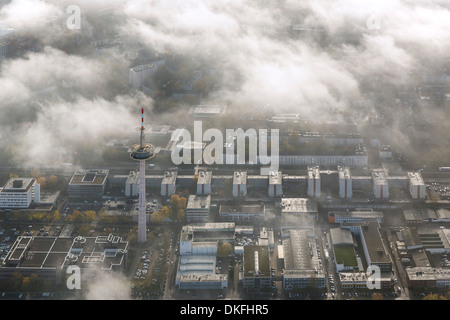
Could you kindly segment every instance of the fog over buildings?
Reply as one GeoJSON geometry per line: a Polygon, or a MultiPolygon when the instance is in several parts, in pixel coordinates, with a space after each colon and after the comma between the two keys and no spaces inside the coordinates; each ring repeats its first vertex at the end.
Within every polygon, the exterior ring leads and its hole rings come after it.
{"type": "MultiPolygon", "coordinates": [[[[398,91],[410,90],[419,75],[446,72],[449,48],[449,4],[444,1],[420,2],[400,1],[288,1],[227,1],[218,3],[213,1],[70,1],[81,8],[81,30],[68,30],[66,26],[68,1],[15,0],[6,2],[0,6],[1,28],[13,28],[17,34],[23,32],[38,39],[36,52],[26,52],[22,56],[2,62],[0,75],[2,122],[3,131],[19,127],[21,135],[15,135],[22,143],[35,146],[34,161],[46,162],[50,152],[43,141],[54,141],[69,153],[80,130],[100,139],[120,122],[123,127],[129,127],[133,107],[139,103],[150,111],[153,107],[152,99],[124,89],[123,84],[128,65],[113,53],[102,53],[102,59],[97,58],[90,42],[106,38],[120,37],[125,43],[160,52],[177,53],[205,63],[222,74],[220,86],[210,94],[209,100],[230,102],[232,111],[255,111],[267,106],[277,112],[298,113],[304,117],[323,121],[345,119],[361,123],[372,111],[391,119],[390,138],[399,140],[403,146],[409,145],[410,136],[395,112],[407,112],[397,107],[398,91]],[[61,135],[67,113],[76,119],[90,118],[61,135]],[[324,32],[311,32],[306,36],[293,30],[292,25],[319,26],[324,32]],[[86,114],[85,104],[91,104],[86,114]],[[72,48],[69,41],[76,41],[72,48]]],[[[432,106],[414,111],[431,119],[442,111],[432,106]]]]}
{"type": "MultiPolygon", "coordinates": [[[[166,162],[177,141],[168,141],[169,134],[193,127],[194,120],[205,122],[204,129],[216,126],[222,129],[275,128],[281,131],[281,163],[275,183],[255,174],[249,167],[230,167],[228,172],[206,167],[208,180],[194,167],[174,172],[170,195],[185,192],[208,198],[207,205],[189,200],[187,216],[193,221],[210,222],[211,215],[222,205],[223,216],[250,221],[249,211],[259,223],[290,213],[280,237],[306,246],[298,258],[319,261],[321,240],[314,240],[314,224],[322,224],[324,209],[334,210],[328,221],[346,221],[340,228],[351,230],[355,242],[366,244],[381,234],[379,224],[370,224],[370,239],[366,232],[375,212],[362,207],[371,203],[359,203],[361,197],[376,198],[375,204],[391,209],[389,201],[402,192],[424,202],[448,191],[435,189],[435,194],[429,195],[429,176],[422,177],[419,170],[438,171],[438,167],[449,166],[450,147],[448,118],[450,114],[450,2],[443,0],[421,1],[399,0],[262,0],[170,0],[0,0],[0,170],[13,172],[17,168],[28,170],[35,168],[101,169],[122,170],[121,174],[111,173],[105,186],[108,190],[116,188],[127,201],[137,194],[136,165],[129,157],[129,149],[138,139],[141,107],[145,112],[146,142],[156,144],[156,170],[147,172],[146,183],[149,191],[159,187],[161,198],[169,195],[168,183],[163,190],[159,179],[169,171],[172,178],[173,164],[166,162]],[[292,210],[280,197],[294,203],[309,203],[308,197],[314,198],[314,210],[292,210]],[[246,178],[233,193],[230,177],[243,172],[246,178]],[[368,214],[355,217],[367,224],[355,227],[348,208],[368,214]],[[331,196],[339,183],[342,190],[337,206],[331,196]],[[314,175],[295,172],[301,162],[302,169],[314,168],[314,175]],[[385,145],[394,152],[379,161],[385,145]],[[230,195],[216,192],[217,186],[230,189],[230,195]],[[216,204],[217,197],[226,198],[230,203],[216,204]],[[80,20],[71,18],[79,8],[80,20]],[[289,231],[293,226],[305,229],[289,231]],[[389,164],[395,173],[389,174],[389,164]]],[[[87,299],[121,299],[130,295],[129,283],[120,276],[110,277],[101,272],[89,284],[87,299]]],[[[318,271],[292,268],[290,284],[314,280],[324,289],[327,270],[318,271]]],[[[186,259],[187,269],[203,268],[217,272],[215,254],[203,261],[194,254],[186,259]]],[[[195,250],[221,251],[207,232],[204,240],[194,244],[195,250]]],[[[238,250],[252,252],[252,259],[266,261],[265,249],[243,249],[238,250]]],[[[257,283],[252,275],[254,262],[245,265],[246,283],[257,283]]],[[[351,264],[342,263],[343,270],[350,272],[362,263],[352,257],[351,264]]],[[[189,143],[185,147],[194,153],[205,145],[189,143]]],[[[352,247],[337,250],[342,256],[355,254],[352,247]]],[[[106,201],[115,200],[116,213],[126,206],[111,197],[106,201]]],[[[265,285],[271,286],[270,274],[266,274],[265,285]]],[[[106,198],[102,188],[97,204],[106,198]]],[[[349,276],[345,285],[353,285],[349,276]]],[[[194,280],[183,285],[196,285],[194,280]]],[[[290,247],[282,254],[291,254],[290,247]]]]}

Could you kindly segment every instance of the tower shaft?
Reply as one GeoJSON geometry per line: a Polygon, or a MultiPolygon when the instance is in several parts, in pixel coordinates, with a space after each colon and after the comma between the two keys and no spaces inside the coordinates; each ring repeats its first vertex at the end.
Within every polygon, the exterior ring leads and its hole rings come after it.
{"type": "Polygon", "coordinates": [[[145,170],[145,160],[140,160],[139,163],[139,205],[138,228],[138,243],[144,243],[147,241],[146,210],[146,193],[145,170]]]}

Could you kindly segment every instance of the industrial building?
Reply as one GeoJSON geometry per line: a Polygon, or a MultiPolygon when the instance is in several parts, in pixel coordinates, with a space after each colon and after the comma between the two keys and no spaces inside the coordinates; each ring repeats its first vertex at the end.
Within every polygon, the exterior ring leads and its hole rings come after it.
{"type": "Polygon", "coordinates": [[[228,242],[232,243],[234,241],[235,227],[235,223],[196,223],[183,226],[180,235],[180,255],[175,284],[182,290],[192,290],[201,289],[205,290],[212,289],[226,289],[228,285],[228,274],[217,273],[216,263],[218,246],[219,242],[228,242]]]}
{"type": "Polygon", "coordinates": [[[388,182],[386,178],[386,174],[384,170],[383,169],[379,169],[377,170],[373,170],[372,173],[372,184],[374,196],[377,199],[387,199],[389,196],[389,187],[388,182]]]}
{"type": "Polygon", "coordinates": [[[445,254],[450,253],[450,229],[439,229],[434,232],[424,233],[420,233],[418,234],[423,247],[426,251],[435,254],[445,254]]]}
{"type": "Polygon", "coordinates": [[[450,269],[446,268],[420,267],[415,267],[411,268],[406,268],[406,276],[408,287],[413,288],[441,288],[450,287],[450,269]]]}
{"type": "Polygon", "coordinates": [[[282,186],[282,172],[280,171],[274,171],[269,173],[269,184],[268,193],[269,197],[281,197],[283,193],[282,186]]]}
{"type": "Polygon", "coordinates": [[[405,219],[405,220],[408,225],[421,224],[425,222],[430,222],[435,219],[437,217],[436,213],[433,209],[427,208],[412,208],[403,211],[403,215],[405,219]]]}
{"type": "Polygon", "coordinates": [[[349,167],[346,167],[338,166],[339,189],[339,195],[341,199],[351,199],[352,197],[352,181],[351,172],[349,167]]]}
{"type": "Polygon", "coordinates": [[[10,178],[6,183],[2,189],[0,189],[0,208],[4,208],[19,209],[28,208],[33,203],[37,204],[40,203],[40,185],[35,179],[31,178],[10,178]]]}
{"type": "Polygon", "coordinates": [[[272,287],[272,283],[270,267],[270,254],[268,246],[244,246],[243,261],[243,266],[242,285],[245,290],[250,291],[258,291],[271,288],[272,287]]]}
{"type": "Polygon", "coordinates": [[[361,228],[362,233],[361,235],[361,239],[367,264],[369,265],[375,265],[379,267],[382,272],[392,272],[392,261],[383,243],[380,231],[380,226],[378,222],[370,222],[362,225],[361,228]]]}
{"type": "Polygon", "coordinates": [[[383,212],[376,211],[370,210],[360,210],[350,211],[330,211],[328,214],[328,219],[329,223],[334,223],[338,224],[343,223],[362,223],[366,222],[375,221],[381,223],[383,222],[383,212]]]}
{"type": "Polygon", "coordinates": [[[436,216],[436,218],[432,221],[435,222],[450,222],[450,210],[445,208],[439,208],[435,210],[436,216]]]}
{"type": "MultiPolygon", "coordinates": [[[[368,282],[373,282],[373,279],[369,278],[368,274],[364,272],[339,272],[339,278],[340,284],[342,289],[346,290],[347,289],[363,289],[368,290],[368,285],[367,287],[368,282]]],[[[381,289],[393,288],[395,284],[392,277],[382,273],[381,277],[377,278],[378,282],[379,280],[380,288],[381,289]]]]}
{"type": "Polygon", "coordinates": [[[220,205],[219,210],[219,216],[221,221],[249,222],[264,221],[265,217],[265,204],[250,204],[246,205],[244,204],[242,205],[220,205]]]}
{"type": "Polygon", "coordinates": [[[282,252],[279,252],[279,256],[283,261],[283,288],[287,290],[311,288],[317,288],[321,289],[325,288],[326,283],[325,272],[318,257],[317,243],[315,237],[314,231],[309,229],[290,229],[283,233],[282,248],[282,252]]]}
{"type": "Polygon", "coordinates": [[[408,177],[408,185],[410,194],[413,199],[424,199],[426,196],[426,190],[424,181],[420,172],[414,171],[416,172],[409,172],[407,173],[408,177]]]}
{"type": "MultiPolygon", "coordinates": [[[[176,279],[176,284],[180,290],[218,290],[227,289],[228,285],[228,274],[220,274],[200,272],[197,272],[193,274],[180,274],[176,279]]],[[[199,264],[195,264],[194,269],[201,265],[199,264]]]]}
{"type": "Polygon", "coordinates": [[[244,198],[247,194],[247,172],[239,171],[235,171],[233,177],[233,188],[232,193],[233,197],[237,197],[244,196],[244,198]]]}
{"type": "Polygon", "coordinates": [[[235,222],[224,222],[222,223],[195,223],[184,226],[182,228],[180,236],[180,255],[217,255],[217,245],[218,241],[234,243],[235,229],[235,222]],[[207,245],[211,248],[213,249],[208,249],[207,245]]]}
{"type": "Polygon", "coordinates": [[[210,212],[211,196],[209,195],[189,195],[188,199],[186,211],[186,218],[187,222],[205,222],[209,221],[210,216],[210,212]]]}
{"type": "Polygon", "coordinates": [[[319,166],[308,166],[307,171],[308,187],[307,194],[309,197],[316,198],[320,198],[321,190],[321,182],[320,175],[319,166]]]}
{"type": "Polygon", "coordinates": [[[163,178],[161,184],[161,196],[165,197],[169,197],[175,193],[176,189],[176,187],[177,171],[171,170],[169,170],[164,172],[163,178]]]}
{"type": "Polygon", "coordinates": [[[209,195],[211,192],[211,187],[212,173],[211,171],[203,170],[199,170],[198,175],[197,186],[197,190],[196,194],[199,195],[209,195]]]}
{"type": "Polygon", "coordinates": [[[262,227],[260,231],[260,233],[257,240],[257,245],[262,246],[268,246],[271,253],[272,251],[273,253],[275,243],[274,240],[274,233],[273,229],[270,228],[262,227]]]}
{"type": "Polygon", "coordinates": [[[108,271],[121,271],[125,267],[128,247],[128,243],[120,237],[110,234],[109,236],[87,237],[37,237],[19,236],[12,246],[0,268],[0,279],[7,279],[11,277],[13,273],[17,272],[25,276],[29,276],[32,274],[37,274],[39,278],[56,283],[60,283],[65,280],[65,273],[68,266],[74,265],[79,267],[82,274],[95,266],[97,270],[108,271]]]}
{"type": "Polygon", "coordinates": [[[288,228],[297,225],[302,224],[302,222],[313,222],[318,220],[318,205],[317,201],[313,199],[303,198],[281,198],[281,210],[282,228],[288,228]]]}
{"type": "Polygon", "coordinates": [[[105,169],[91,169],[87,170],[77,170],[72,177],[68,185],[67,192],[69,198],[75,200],[75,199],[82,200],[101,200],[104,194],[106,186],[109,170],[105,169]]]}

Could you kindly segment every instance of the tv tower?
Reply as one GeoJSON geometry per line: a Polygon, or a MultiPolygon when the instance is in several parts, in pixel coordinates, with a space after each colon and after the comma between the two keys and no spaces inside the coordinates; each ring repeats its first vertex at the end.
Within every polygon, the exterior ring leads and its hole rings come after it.
{"type": "Polygon", "coordinates": [[[138,243],[145,243],[147,240],[146,211],[146,193],[145,170],[145,161],[150,159],[155,156],[154,150],[154,146],[150,144],[144,142],[144,110],[142,107],[141,114],[140,143],[133,146],[132,150],[130,155],[132,159],[139,161],[139,205],[138,228],[138,243]]]}

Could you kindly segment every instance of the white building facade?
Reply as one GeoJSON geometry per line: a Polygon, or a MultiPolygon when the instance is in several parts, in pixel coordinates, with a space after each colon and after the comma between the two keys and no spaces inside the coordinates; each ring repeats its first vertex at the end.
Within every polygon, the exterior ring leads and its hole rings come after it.
{"type": "Polygon", "coordinates": [[[0,208],[27,208],[33,203],[40,203],[40,186],[35,179],[29,178],[12,178],[7,181],[4,187],[0,191],[0,208]]]}

